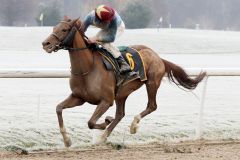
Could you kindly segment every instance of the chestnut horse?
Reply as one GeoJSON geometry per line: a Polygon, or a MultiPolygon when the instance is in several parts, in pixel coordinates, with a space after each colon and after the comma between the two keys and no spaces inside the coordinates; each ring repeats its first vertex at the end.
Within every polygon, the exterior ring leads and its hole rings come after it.
{"type": "Polygon", "coordinates": [[[86,43],[84,34],[78,30],[81,25],[81,21],[78,19],[72,20],[65,16],[63,21],[62,21],[53,28],[53,31],[46,40],[42,42],[43,48],[46,52],[51,53],[65,47],[68,49],[71,63],[71,68],[70,87],[72,92],[68,98],[66,99],[56,107],[56,111],[59,123],[60,131],[63,137],[64,143],[66,147],[71,146],[71,140],[67,135],[63,120],[62,113],[63,109],[70,108],[82,105],[86,102],[97,106],[92,116],[88,122],[89,129],[99,129],[103,130],[106,129],[104,133],[99,139],[99,143],[104,142],[111,133],[115,127],[125,115],[125,103],[128,96],[134,91],[140,88],[144,83],[146,86],[148,97],[148,103],[145,110],[135,116],[130,128],[132,134],[136,133],[137,125],[143,117],[144,117],[157,109],[156,97],[157,91],[164,76],[166,74],[170,81],[171,81],[178,85],[190,90],[195,89],[199,83],[205,77],[206,73],[201,73],[195,78],[190,78],[182,68],[172,63],[161,58],[151,49],[142,45],[135,45],[131,47],[137,50],[141,55],[145,65],[147,80],[143,82],[138,79],[132,81],[124,84],[116,90],[116,79],[113,71],[106,70],[100,54],[96,51],[88,48],[86,43]],[[107,116],[104,123],[96,123],[99,119],[113,104],[115,99],[116,105],[116,113],[115,118],[107,116]],[[63,46],[63,41],[66,41],[67,38],[68,46],[63,46]],[[78,28],[76,32],[72,32],[73,28],[78,28]],[[74,36],[69,36],[71,34],[74,36]]]}

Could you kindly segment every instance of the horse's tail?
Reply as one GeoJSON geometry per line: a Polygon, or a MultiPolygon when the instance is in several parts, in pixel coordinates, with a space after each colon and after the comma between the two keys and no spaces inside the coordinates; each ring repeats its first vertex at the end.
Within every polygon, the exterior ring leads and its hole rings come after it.
{"type": "Polygon", "coordinates": [[[200,82],[201,82],[206,75],[206,72],[202,72],[195,78],[194,79],[189,76],[184,70],[184,69],[177,65],[170,62],[166,60],[162,59],[164,63],[165,67],[165,71],[169,80],[170,81],[174,82],[177,86],[181,86],[187,89],[192,90],[196,88],[199,83],[200,82]]]}

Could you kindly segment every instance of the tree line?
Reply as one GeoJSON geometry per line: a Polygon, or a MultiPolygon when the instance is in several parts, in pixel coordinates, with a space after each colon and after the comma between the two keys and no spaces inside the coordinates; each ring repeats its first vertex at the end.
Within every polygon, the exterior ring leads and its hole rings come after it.
{"type": "Polygon", "coordinates": [[[240,4],[240,0],[209,0],[205,1],[193,0],[111,0],[113,1],[105,0],[36,0],[32,1],[28,0],[0,0],[0,25],[7,26],[22,26],[26,25],[31,26],[42,25],[39,18],[42,13],[43,15],[43,25],[48,26],[55,25],[65,15],[75,18],[79,17],[83,19],[87,13],[95,8],[98,4],[106,4],[114,7],[120,13],[128,28],[162,27],[187,28],[196,28],[196,26],[202,29],[236,30],[240,30],[240,20],[238,16],[240,12],[239,8],[240,4]]]}

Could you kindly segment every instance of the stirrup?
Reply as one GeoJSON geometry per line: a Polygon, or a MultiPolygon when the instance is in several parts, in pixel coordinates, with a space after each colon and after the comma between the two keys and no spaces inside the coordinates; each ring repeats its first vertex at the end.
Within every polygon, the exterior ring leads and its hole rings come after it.
{"type": "MultiPolygon", "coordinates": [[[[129,66],[127,68],[126,66],[124,70],[121,68],[120,67],[120,72],[121,74],[125,74],[131,72],[132,71],[129,65],[127,63],[125,64],[129,66]]],[[[123,66],[119,66],[121,67],[123,66]]]]}
{"type": "Polygon", "coordinates": [[[128,71],[128,76],[138,76],[138,73],[134,71],[130,71],[129,73],[128,71]]]}

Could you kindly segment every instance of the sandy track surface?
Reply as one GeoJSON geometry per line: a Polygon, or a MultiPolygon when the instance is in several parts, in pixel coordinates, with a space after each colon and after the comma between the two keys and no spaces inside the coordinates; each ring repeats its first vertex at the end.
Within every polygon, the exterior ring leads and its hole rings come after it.
{"type": "Polygon", "coordinates": [[[124,149],[119,150],[109,145],[107,146],[102,146],[94,147],[90,149],[74,150],[51,151],[35,152],[30,153],[27,155],[20,155],[15,153],[5,152],[0,152],[0,160],[25,160],[29,159],[34,160],[69,160],[67,159],[76,160],[82,159],[85,160],[110,160],[114,159],[119,160],[142,160],[146,159],[157,160],[161,159],[168,160],[180,159],[181,160],[240,160],[240,142],[202,142],[188,142],[173,144],[159,144],[136,146],[130,146],[124,149]]]}

